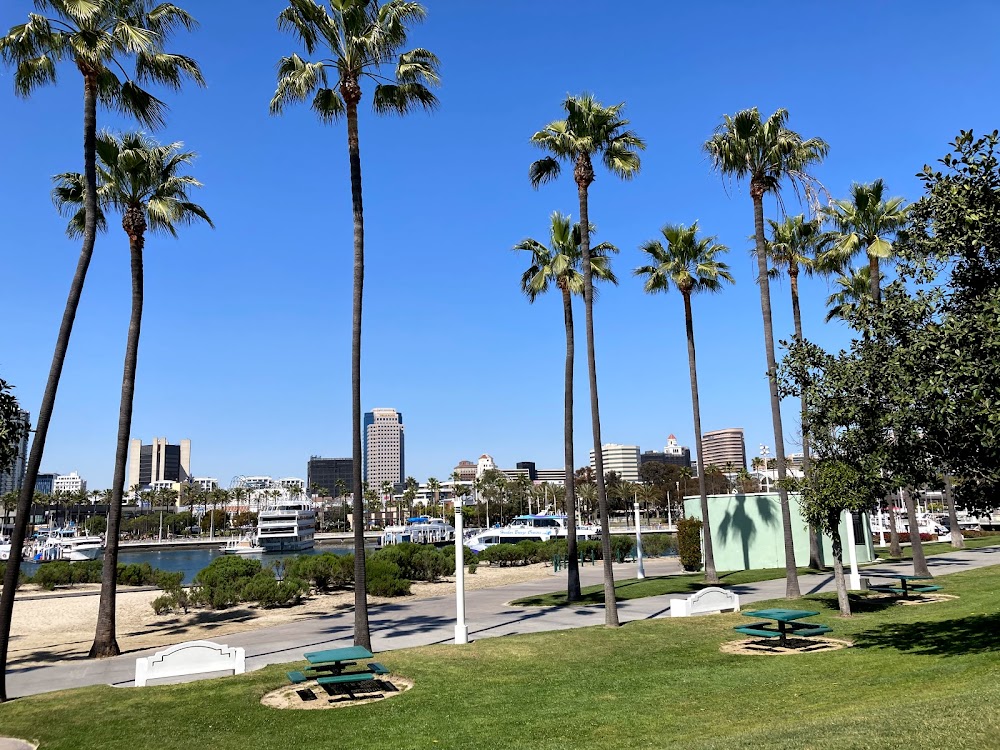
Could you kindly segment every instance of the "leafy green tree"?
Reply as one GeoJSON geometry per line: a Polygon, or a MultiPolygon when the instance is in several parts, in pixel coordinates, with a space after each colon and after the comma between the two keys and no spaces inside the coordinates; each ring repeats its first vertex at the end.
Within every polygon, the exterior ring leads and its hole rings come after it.
{"type": "Polygon", "coordinates": [[[880,178],[870,184],[852,184],[850,200],[834,200],[826,211],[835,228],[832,246],[826,251],[824,260],[825,264],[843,267],[857,254],[862,253],[868,258],[870,297],[877,306],[881,300],[881,280],[880,261],[892,258],[893,248],[890,238],[905,225],[907,210],[901,197],[885,199],[885,184],[880,178]]]}
{"type": "Polygon", "coordinates": [[[787,493],[784,488],[786,476],[784,440],[777,381],[763,207],[764,196],[771,192],[779,202],[782,181],[788,181],[796,191],[803,187],[808,193],[815,182],[808,170],[820,162],[828,153],[828,144],[819,138],[805,139],[787,127],[788,111],[780,108],[764,121],[756,107],[738,112],[735,116],[724,115],[724,121],[704,146],[716,172],[737,180],[748,179],[754,212],[755,242],[768,377],[783,530],[786,574],[786,598],[797,598],[800,594],[797,577],[787,493]]]}
{"type": "Polygon", "coordinates": [[[352,427],[355,569],[355,644],[370,649],[371,639],[368,618],[365,568],[361,433],[360,364],[363,284],[364,278],[364,230],[358,109],[363,94],[361,84],[366,79],[374,83],[372,100],[375,113],[404,115],[418,106],[431,111],[438,102],[428,86],[438,85],[438,57],[422,47],[400,53],[407,42],[408,26],[422,21],[427,13],[420,3],[407,0],[331,0],[329,10],[313,0],[291,0],[278,17],[278,28],[292,32],[310,56],[320,50],[330,56],[310,62],[295,54],[281,58],[278,64],[278,83],[269,108],[276,115],[289,104],[312,98],[311,107],[324,123],[346,118],[354,231],[352,338],[352,427]]]}
{"type": "Polygon", "coordinates": [[[553,121],[532,136],[531,142],[551,154],[532,163],[529,170],[529,179],[534,187],[556,178],[561,170],[561,162],[572,163],[579,204],[581,260],[583,272],[583,288],[593,440],[595,453],[597,497],[601,515],[606,627],[615,627],[619,625],[614,585],[606,489],[604,479],[593,321],[593,284],[590,242],[589,189],[595,178],[593,159],[599,157],[608,170],[623,180],[630,180],[638,174],[640,167],[638,151],[645,148],[645,144],[633,131],[626,129],[630,122],[621,116],[625,103],[605,107],[591,95],[587,94],[578,97],[568,96],[564,101],[565,119],[553,121]]]}
{"type": "Polygon", "coordinates": [[[679,291],[683,300],[691,391],[693,423],[695,434],[701,505],[706,583],[718,584],[713,552],[703,458],[702,433],[691,298],[697,292],[720,292],[724,282],[734,283],[728,265],[716,257],[728,251],[728,247],[717,242],[717,237],[698,237],[698,223],[690,225],[665,225],[661,231],[663,242],[657,239],[642,244],[640,248],[652,262],[635,270],[635,275],[645,278],[644,290],[648,293],[668,292],[673,287],[679,291]]]}
{"type": "Polygon", "coordinates": [[[13,387],[4,380],[0,378],[0,473],[10,471],[20,452],[20,447],[31,425],[23,418],[22,411],[17,400],[11,392],[13,387]]]}
{"type": "MultiPolygon", "coordinates": [[[[568,564],[567,601],[578,601],[582,598],[579,575],[576,524],[576,501],[573,438],[573,391],[575,343],[572,301],[573,295],[582,295],[584,279],[580,269],[582,255],[580,225],[571,223],[570,217],[554,211],[550,220],[550,246],[529,238],[515,245],[514,250],[530,252],[531,264],[521,277],[521,290],[532,303],[552,285],[558,287],[562,297],[566,347],[564,370],[564,446],[565,484],[567,503],[567,556],[568,564]]],[[[610,267],[609,254],[618,252],[618,248],[606,241],[590,249],[591,277],[617,285],[617,279],[610,267]]]]}
{"type": "MultiPolygon", "coordinates": [[[[142,87],[149,82],[177,90],[185,79],[204,85],[200,68],[192,58],[165,51],[163,46],[177,29],[191,29],[197,24],[187,12],[169,3],[156,4],[150,0],[34,0],[38,14],[30,14],[27,22],[13,27],[0,41],[0,57],[14,68],[14,91],[25,99],[42,86],[56,82],[58,62],[70,62],[82,76],[84,87],[84,195],[85,217],[81,252],[68,296],[40,409],[11,541],[11,559],[19,562],[30,512],[31,496],[40,466],[63,365],[98,230],[96,149],[97,131],[97,103],[134,118],[150,129],[163,123],[166,105],[142,87]],[[129,76],[125,68],[130,58],[134,61],[134,75],[129,76]]],[[[2,675],[5,671],[14,588],[19,566],[17,562],[7,565],[4,590],[0,598],[0,701],[7,699],[2,675]]]]}
{"type": "MultiPolygon", "coordinates": [[[[144,294],[143,255],[147,231],[177,236],[177,227],[199,220],[212,223],[202,207],[190,201],[188,192],[201,184],[183,171],[194,161],[195,153],[183,151],[181,142],[162,146],[147,135],[131,133],[118,136],[105,132],[97,138],[99,227],[106,227],[105,212],[112,210],[121,213],[123,230],[128,238],[131,262],[132,299],[123,375],[112,496],[110,502],[97,630],[90,657],[102,657],[120,654],[115,633],[115,600],[119,534],[132,416],[144,294]]],[[[57,176],[52,198],[61,211],[71,217],[68,231],[71,237],[80,237],[85,230],[86,212],[84,205],[85,177],[78,173],[65,173],[57,176]]]]}

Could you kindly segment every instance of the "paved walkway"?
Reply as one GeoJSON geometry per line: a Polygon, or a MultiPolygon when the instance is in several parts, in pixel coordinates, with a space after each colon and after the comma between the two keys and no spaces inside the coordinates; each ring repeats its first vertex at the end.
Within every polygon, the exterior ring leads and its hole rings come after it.
{"type": "MultiPolygon", "coordinates": [[[[564,572],[526,583],[467,592],[466,607],[470,640],[524,633],[550,631],[597,625],[604,623],[604,610],[602,606],[533,608],[509,607],[508,601],[565,588],[564,572]]],[[[302,660],[303,652],[352,645],[353,611],[346,611],[281,625],[227,635],[221,639],[228,645],[246,648],[248,671],[268,665],[302,660]]],[[[424,645],[450,643],[454,638],[454,596],[402,601],[374,606],[368,610],[374,651],[378,652],[424,645]]],[[[12,697],[96,684],[132,685],[137,657],[150,655],[159,649],[150,649],[103,660],[64,661],[51,666],[14,669],[7,673],[7,692],[12,697]]],[[[938,575],[1000,564],[1000,546],[977,550],[959,551],[927,558],[931,571],[938,575]]],[[[669,595],[619,602],[619,618],[622,623],[669,616],[669,595]]],[[[741,596],[741,603],[784,597],[785,583],[783,579],[729,587],[741,596]]],[[[800,576],[800,585],[803,595],[834,589],[833,574],[800,576]]],[[[674,557],[647,561],[646,572],[649,576],[677,573],[680,568],[674,557]]],[[[880,564],[862,569],[862,575],[885,572],[913,570],[910,562],[880,564]]],[[[582,566],[581,577],[584,586],[602,581],[602,566],[582,566]]],[[[615,565],[616,580],[635,577],[635,564],[615,565]]]]}

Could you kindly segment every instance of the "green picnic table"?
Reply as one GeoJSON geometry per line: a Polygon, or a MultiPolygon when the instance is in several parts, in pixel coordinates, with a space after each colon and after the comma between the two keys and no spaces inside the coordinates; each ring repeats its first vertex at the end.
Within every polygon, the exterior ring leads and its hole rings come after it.
{"type": "Polygon", "coordinates": [[[900,594],[904,599],[909,598],[910,592],[925,593],[940,590],[942,587],[935,585],[910,585],[913,581],[932,580],[933,577],[928,575],[910,575],[891,573],[868,572],[869,577],[896,579],[900,581],[900,585],[897,587],[890,585],[876,585],[868,587],[872,590],[887,593],[900,594]]]}
{"type": "Polygon", "coordinates": [[[309,663],[312,670],[325,670],[333,674],[341,674],[346,667],[356,664],[358,660],[373,658],[372,652],[362,646],[352,646],[341,648],[305,653],[304,656],[309,663]]]}
{"type": "Polygon", "coordinates": [[[786,646],[786,636],[806,637],[831,632],[830,626],[799,622],[808,617],[818,616],[819,612],[787,609],[769,609],[767,610],[748,611],[741,613],[745,616],[757,619],[769,620],[777,623],[777,628],[770,627],[770,623],[766,622],[743,626],[735,626],[735,630],[743,634],[770,638],[777,637],[780,646],[786,646]]]}

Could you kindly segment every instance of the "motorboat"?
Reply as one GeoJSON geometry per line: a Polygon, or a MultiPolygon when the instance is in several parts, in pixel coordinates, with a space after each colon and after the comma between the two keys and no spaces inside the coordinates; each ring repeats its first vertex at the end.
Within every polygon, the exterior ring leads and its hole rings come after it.
{"type": "MultiPolygon", "coordinates": [[[[518,515],[508,525],[482,530],[471,536],[466,537],[466,545],[474,552],[480,552],[490,546],[497,544],[516,544],[523,541],[532,541],[543,542],[568,537],[569,532],[567,516],[552,514],[518,515]]],[[[587,524],[577,524],[576,531],[577,540],[581,541],[596,538],[600,532],[599,527],[587,524]]]]}
{"type": "Polygon", "coordinates": [[[3,562],[9,560],[11,548],[11,543],[7,539],[0,538],[0,562],[3,562]]]}
{"type": "Polygon", "coordinates": [[[391,525],[384,528],[380,541],[382,546],[388,546],[403,543],[409,543],[443,545],[455,542],[455,528],[442,519],[426,516],[410,517],[405,525],[391,525]]]}
{"type": "Polygon", "coordinates": [[[277,500],[277,502],[261,510],[258,515],[258,526],[257,541],[264,552],[296,552],[314,548],[315,524],[315,513],[310,500],[285,500],[277,500]]]}
{"type": "Polygon", "coordinates": [[[248,534],[238,538],[234,537],[230,538],[226,543],[219,548],[223,554],[232,555],[250,555],[263,553],[264,549],[252,535],[248,534]]]}
{"type": "Polygon", "coordinates": [[[74,536],[68,535],[67,531],[56,529],[45,538],[37,540],[31,547],[26,550],[26,560],[37,563],[55,561],[83,562],[97,559],[103,553],[104,541],[100,536],[74,536]]]}

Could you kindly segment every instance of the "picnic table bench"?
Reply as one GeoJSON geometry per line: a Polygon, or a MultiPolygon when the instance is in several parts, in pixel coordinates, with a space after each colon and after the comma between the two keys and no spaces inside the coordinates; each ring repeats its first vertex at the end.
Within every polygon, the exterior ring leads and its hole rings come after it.
{"type": "Polygon", "coordinates": [[[734,626],[736,631],[746,635],[779,639],[779,646],[785,646],[787,636],[806,637],[824,634],[832,631],[829,626],[803,622],[798,621],[808,617],[817,616],[819,612],[796,610],[773,609],[743,612],[743,616],[772,621],[777,624],[777,628],[771,627],[769,622],[756,623],[744,626],[734,626]]]}
{"type": "Polygon", "coordinates": [[[379,662],[368,662],[366,670],[349,672],[343,671],[348,667],[357,665],[357,661],[373,657],[372,653],[363,647],[354,646],[306,653],[305,658],[309,662],[309,666],[301,670],[287,672],[288,680],[294,684],[299,684],[314,678],[320,686],[342,685],[346,687],[352,696],[351,686],[374,682],[376,676],[389,674],[390,670],[379,662]]]}
{"type": "Polygon", "coordinates": [[[910,593],[926,593],[941,590],[941,585],[915,584],[911,582],[926,580],[931,580],[933,576],[924,576],[889,573],[869,573],[870,577],[895,579],[901,582],[898,586],[887,584],[870,585],[868,589],[884,593],[897,594],[904,598],[909,598],[910,593]]]}

